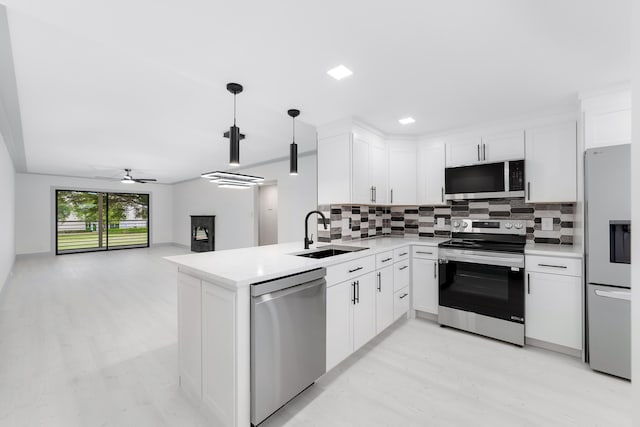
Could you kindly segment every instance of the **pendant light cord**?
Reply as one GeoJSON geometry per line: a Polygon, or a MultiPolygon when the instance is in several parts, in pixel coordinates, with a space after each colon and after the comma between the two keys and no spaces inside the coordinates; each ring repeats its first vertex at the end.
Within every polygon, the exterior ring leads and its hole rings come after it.
{"type": "Polygon", "coordinates": [[[293,143],[295,143],[295,117],[292,117],[293,127],[292,125],[293,131],[293,143]]]}
{"type": "Polygon", "coordinates": [[[234,92],[234,126],[236,126],[236,95],[234,92]]]}

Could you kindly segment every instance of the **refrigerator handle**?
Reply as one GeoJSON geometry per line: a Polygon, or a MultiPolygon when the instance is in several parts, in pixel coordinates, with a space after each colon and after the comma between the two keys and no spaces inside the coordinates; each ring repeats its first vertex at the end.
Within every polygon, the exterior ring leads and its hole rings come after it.
{"type": "Polygon", "coordinates": [[[602,297],[622,300],[631,301],[631,292],[629,291],[613,291],[595,290],[595,294],[598,296],[602,297]]]}

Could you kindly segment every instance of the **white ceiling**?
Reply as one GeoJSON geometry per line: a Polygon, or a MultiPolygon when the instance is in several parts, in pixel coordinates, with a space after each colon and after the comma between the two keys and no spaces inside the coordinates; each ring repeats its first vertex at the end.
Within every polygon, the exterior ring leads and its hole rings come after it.
{"type": "MultiPolygon", "coordinates": [[[[1,0],[8,8],[28,171],[85,176],[111,175],[126,167],[168,183],[191,178],[204,171],[227,168],[228,146],[221,135],[232,122],[232,96],[224,89],[227,82],[236,81],[245,85],[245,92],[238,96],[238,125],[248,136],[241,149],[241,160],[245,165],[287,155],[291,129],[286,110],[295,106],[303,111],[300,120],[315,126],[352,115],[389,134],[422,134],[541,112],[575,108],[578,91],[594,89],[630,80],[630,0],[503,0],[301,1],[121,0],[99,1],[76,0],[1,0]],[[354,76],[335,82],[325,71],[341,63],[354,70],[354,76]],[[417,123],[403,127],[396,120],[411,115],[417,123]]],[[[314,149],[313,127],[300,125],[298,136],[301,152],[314,149]]]]}

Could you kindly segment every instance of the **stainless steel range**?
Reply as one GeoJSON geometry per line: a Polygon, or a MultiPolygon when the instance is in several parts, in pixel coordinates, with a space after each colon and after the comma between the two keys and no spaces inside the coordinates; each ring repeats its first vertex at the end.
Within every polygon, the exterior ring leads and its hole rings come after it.
{"type": "Polygon", "coordinates": [[[438,320],[440,324],[476,333],[522,346],[524,345],[524,317],[525,299],[524,248],[526,241],[526,225],[524,221],[510,220],[465,220],[452,220],[452,240],[439,244],[439,305],[438,320]]]}

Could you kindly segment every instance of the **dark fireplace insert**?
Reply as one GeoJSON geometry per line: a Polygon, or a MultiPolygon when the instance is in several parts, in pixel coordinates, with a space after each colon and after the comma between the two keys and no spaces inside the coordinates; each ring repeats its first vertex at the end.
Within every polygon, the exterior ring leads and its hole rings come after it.
{"type": "Polygon", "coordinates": [[[215,216],[197,215],[191,215],[191,251],[197,252],[215,251],[215,216]]]}

